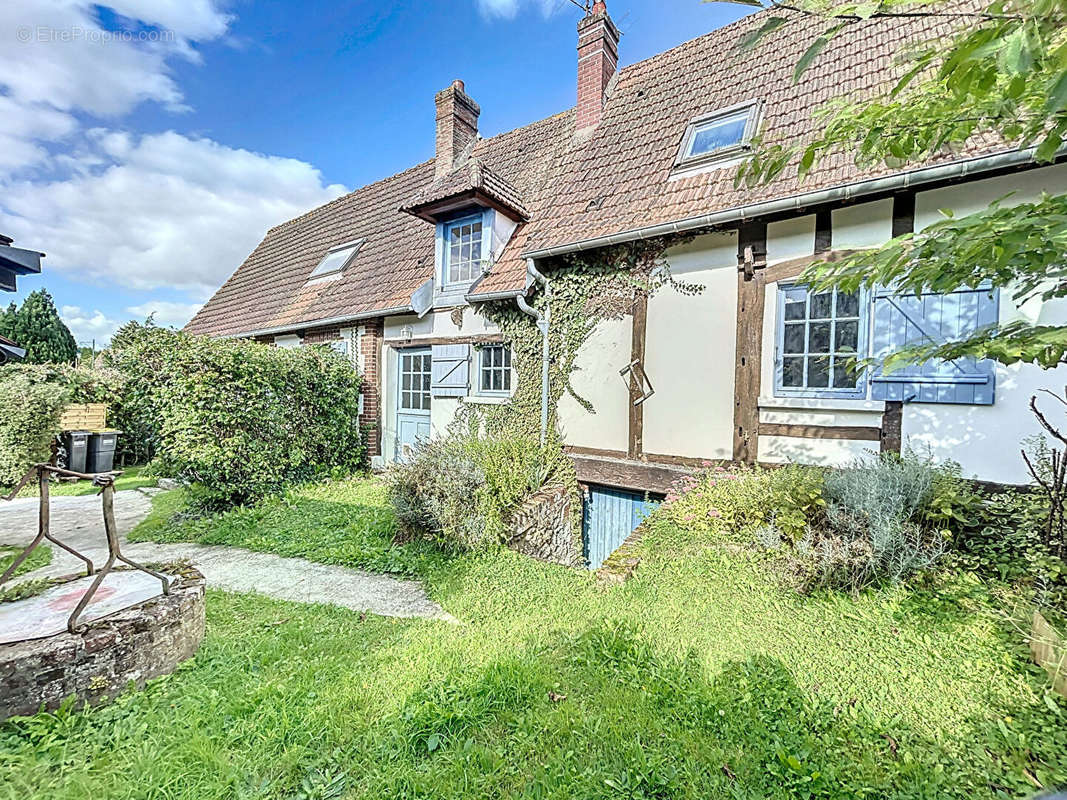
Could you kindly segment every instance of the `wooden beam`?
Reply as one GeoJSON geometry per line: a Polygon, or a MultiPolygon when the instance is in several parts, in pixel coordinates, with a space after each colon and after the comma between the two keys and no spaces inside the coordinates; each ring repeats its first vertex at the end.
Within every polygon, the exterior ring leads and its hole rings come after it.
{"type": "Polygon", "coordinates": [[[903,403],[899,401],[886,401],[882,419],[882,431],[880,452],[900,454],[902,446],[902,413],[903,403]]]}
{"type": "Polygon", "coordinates": [[[738,253],[737,314],[735,348],[733,459],[739,462],[755,463],[758,456],[758,441],[757,432],[759,415],[758,398],[760,393],[762,341],[764,309],[766,244],[767,228],[765,223],[749,223],[738,230],[738,253]]]}
{"type": "Polygon", "coordinates": [[[598,456],[586,456],[570,453],[569,456],[575,467],[577,479],[580,483],[599,485],[659,494],[666,494],[671,488],[672,484],[690,474],[689,470],[679,467],[649,463],[627,459],[609,458],[598,456]]]}
{"type": "Polygon", "coordinates": [[[823,207],[816,212],[814,254],[819,255],[829,252],[832,246],[832,215],[830,207],[823,207]]]}
{"type": "Polygon", "coordinates": [[[765,281],[769,283],[796,278],[810,265],[817,262],[836,262],[856,252],[856,249],[842,249],[840,250],[831,250],[776,263],[768,266],[764,269],[765,281]]]}
{"type": "Polygon", "coordinates": [[[475,335],[446,337],[430,337],[406,339],[386,339],[383,343],[388,346],[398,348],[437,345],[474,344],[483,344],[500,343],[505,341],[503,334],[479,334],[475,335]]]}
{"type": "Polygon", "coordinates": [[[914,231],[915,196],[914,192],[903,192],[894,196],[893,201],[892,236],[897,237],[914,231]]]}
{"type": "MultiPolygon", "coordinates": [[[[709,464],[721,466],[730,466],[735,464],[729,459],[713,457],[693,457],[651,453],[645,452],[640,460],[646,463],[690,469],[704,468],[709,464]]],[[[626,451],[574,446],[567,445],[563,448],[568,455],[618,459],[626,460],[628,456],[626,451]]]]}
{"type": "Polygon", "coordinates": [[[878,427],[860,426],[831,426],[773,423],[760,423],[758,429],[759,435],[817,439],[851,440],[866,441],[880,441],[882,437],[882,429],[878,427]]]}
{"type": "MultiPolygon", "coordinates": [[[[643,451],[643,403],[638,402],[645,392],[636,370],[631,369],[629,378],[628,457],[632,459],[640,458],[643,451]]],[[[646,344],[648,297],[646,292],[639,291],[634,303],[632,313],[631,362],[639,364],[644,367],[646,344]]]]}

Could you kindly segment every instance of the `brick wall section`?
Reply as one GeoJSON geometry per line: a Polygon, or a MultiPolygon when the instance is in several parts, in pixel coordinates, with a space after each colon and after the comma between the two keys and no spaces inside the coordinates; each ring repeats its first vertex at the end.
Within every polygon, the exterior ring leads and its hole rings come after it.
{"type": "Polygon", "coordinates": [[[16,715],[34,715],[43,704],[49,710],[57,708],[65,698],[73,694],[85,701],[95,704],[123,692],[131,681],[140,688],[149,679],[170,673],[183,661],[195,654],[203,638],[205,623],[204,598],[204,579],[195,569],[181,568],[182,576],[168,595],[151,600],[91,624],[80,634],[61,633],[43,639],[0,645],[0,720],[16,715]]]}
{"type": "Polygon", "coordinates": [[[577,131],[587,130],[599,124],[603,111],[605,91],[617,71],[619,32],[607,13],[604,3],[598,2],[593,6],[593,11],[578,23],[578,67],[576,121],[575,126],[577,131]]]}
{"type": "Polygon", "coordinates": [[[383,375],[381,365],[382,344],[384,336],[384,321],[381,317],[364,321],[360,338],[360,356],[364,378],[363,388],[364,398],[363,413],[360,418],[361,425],[374,427],[367,434],[367,456],[381,456],[381,391],[383,375]]]}

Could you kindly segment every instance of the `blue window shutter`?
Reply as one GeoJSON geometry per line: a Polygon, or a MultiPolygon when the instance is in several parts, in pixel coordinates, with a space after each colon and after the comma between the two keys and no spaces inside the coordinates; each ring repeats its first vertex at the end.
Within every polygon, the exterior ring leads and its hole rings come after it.
{"type": "Polygon", "coordinates": [[[470,345],[432,345],[431,395],[438,397],[463,397],[468,394],[469,378],[470,345]]]}
{"type": "MultiPolygon", "coordinates": [[[[874,294],[872,353],[878,360],[907,346],[931,341],[939,343],[957,340],[998,321],[998,291],[992,288],[962,289],[947,294],[899,295],[881,287],[874,294]]],[[[995,378],[995,361],[962,358],[950,361],[933,360],[899,369],[887,375],[876,369],[871,379],[873,399],[912,402],[990,405],[994,402],[995,378]]]]}

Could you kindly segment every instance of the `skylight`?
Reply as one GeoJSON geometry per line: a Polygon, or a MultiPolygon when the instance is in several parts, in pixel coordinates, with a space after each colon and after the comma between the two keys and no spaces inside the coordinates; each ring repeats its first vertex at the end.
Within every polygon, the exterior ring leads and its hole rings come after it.
{"type": "Polygon", "coordinates": [[[359,240],[332,248],[318,264],[309,277],[316,278],[340,272],[360,250],[364,240],[359,240]]]}
{"type": "Polygon", "coordinates": [[[758,122],[758,103],[750,102],[701,116],[691,121],[685,132],[675,166],[684,168],[703,165],[736,157],[747,149],[758,122]]]}

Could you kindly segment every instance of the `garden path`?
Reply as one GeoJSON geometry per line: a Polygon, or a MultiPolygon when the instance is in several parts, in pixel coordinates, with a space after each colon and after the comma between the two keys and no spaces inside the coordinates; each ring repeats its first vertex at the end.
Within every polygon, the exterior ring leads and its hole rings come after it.
{"type": "MultiPolygon", "coordinates": [[[[455,621],[428,597],[419,582],[353,569],[224,546],[189,543],[127,543],[126,535],[151,511],[151,495],[159,489],[122,490],[115,493],[115,515],[123,555],[144,564],[186,560],[204,575],[209,587],[238,592],[256,592],[278,599],[308,603],[325,603],[385,616],[436,618],[455,621]]],[[[60,539],[102,565],[107,556],[100,499],[96,494],[78,497],[58,496],[51,497],[51,531],[60,539]]],[[[37,531],[38,499],[34,497],[0,502],[0,543],[17,546],[30,543],[37,531]]],[[[19,577],[18,581],[71,574],[84,567],[82,562],[54,545],[52,564],[19,577]]]]}

